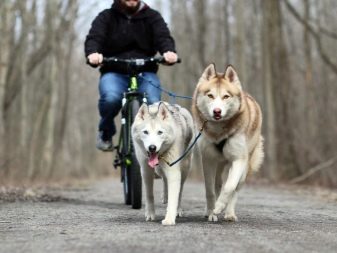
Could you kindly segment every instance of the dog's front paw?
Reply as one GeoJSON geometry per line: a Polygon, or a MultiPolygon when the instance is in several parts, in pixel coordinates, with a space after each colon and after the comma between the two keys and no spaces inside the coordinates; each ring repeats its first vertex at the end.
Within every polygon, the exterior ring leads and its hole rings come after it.
{"type": "Polygon", "coordinates": [[[217,222],[218,221],[218,217],[212,213],[212,215],[211,213],[208,217],[208,221],[213,222],[217,222]]]}
{"type": "Polygon", "coordinates": [[[170,218],[166,217],[163,221],[162,219],[162,225],[166,225],[167,226],[171,225],[175,225],[175,219],[170,218]]]}
{"type": "Polygon", "coordinates": [[[155,213],[153,212],[147,212],[146,211],[145,216],[146,221],[154,221],[155,219],[155,213]]]}
{"type": "Polygon", "coordinates": [[[222,213],[226,206],[227,205],[221,204],[223,203],[216,202],[215,207],[213,211],[213,214],[217,215],[221,213],[222,213]]]}
{"type": "Polygon", "coordinates": [[[238,220],[237,216],[233,213],[226,213],[224,216],[224,220],[230,222],[234,222],[238,221],[238,220]]]}
{"type": "Polygon", "coordinates": [[[146,215],[146,217],[145,215],[146,221],[155,221],[155,215],[154,214],[152,215],[146,215]]]}
{"type": "Polygon", "coordinates": [[[217,222],[218,220],[218,218],[215,214],[214,216],[213,210],[209,209],[206,211],[205,218],[209,219],[207,220],[211,222],[217,222]]]}

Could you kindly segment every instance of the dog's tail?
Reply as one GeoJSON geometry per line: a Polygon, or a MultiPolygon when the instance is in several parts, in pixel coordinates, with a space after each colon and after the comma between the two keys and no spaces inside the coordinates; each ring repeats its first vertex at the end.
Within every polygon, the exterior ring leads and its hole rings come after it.
{"type": "Polygon", "coordinates": [[[264,159],[263,144],[264,139],[263,138],[261,135],[257,144],[253,150],[249,161],[249,167],[248,174],[250,174],[258,171],[261,166],[264,159]]]}

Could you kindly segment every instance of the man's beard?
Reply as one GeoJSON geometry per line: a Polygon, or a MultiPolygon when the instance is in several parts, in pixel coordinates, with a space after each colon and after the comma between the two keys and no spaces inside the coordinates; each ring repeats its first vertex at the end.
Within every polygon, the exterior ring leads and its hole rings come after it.
{"type": "Polygon", "coordinates": [[[135,14],[138,11],[141,4],[141,1],[139,1],[137,5],[132,7],[130,7],[122,3],[120,2],[122,1],[117,1],[118,5],[119,8],[124,12],[129,15],[135,14]]]}

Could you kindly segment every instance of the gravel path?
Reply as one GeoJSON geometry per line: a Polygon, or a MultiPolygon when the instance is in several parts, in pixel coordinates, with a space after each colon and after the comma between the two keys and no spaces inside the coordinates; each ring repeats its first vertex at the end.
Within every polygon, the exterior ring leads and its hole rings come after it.
{"type": "Polygon", "coordinates": [[[115,179],[108,179],[85,187],[71,188],[64,190],[49,190],[48,195],[41,196],[38,201],[18,201],[14,202],[0,201],[0,252],[116,252],[120,253],[127,252],[134,253],[143,252],[147,253],[196,252],[301,252],[337,252],[337,203],[281,187],[249,185],[242,190],[238,200],[237,213],[239,219],[238,223],[228,223],[221,220],[217,223],[210,223],[203,217],[205,201],[203,183],[187,181],[183,198],[185,217],[178,219],[176,226],[166,227],[159,224],[165,213],[165,206],[160,203],[161,187],[161,180],[155,180],[157,222],[144,222],[144,209],[138,210],[133,210],[123,204],[122,193],[122,185],[115,179]]]}

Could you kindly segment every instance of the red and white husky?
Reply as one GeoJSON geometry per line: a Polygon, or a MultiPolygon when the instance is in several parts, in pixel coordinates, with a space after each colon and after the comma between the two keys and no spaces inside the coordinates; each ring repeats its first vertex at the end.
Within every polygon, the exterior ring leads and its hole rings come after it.
{"type": "Polygon", "coordinates": [[[202,163],[205,181],[207,204],[207,213],[209,221],[218,221],[217,215],[225,210],[225,220],[232,221],[236,221],[235,207],[238,191],[244,182],[249,171],[254,171],[258,170],[262,163],[264,155],[263,150],[263,137],[261,136],[262,114],[259,106],[255,99],[243,91],[238,75],[232,66],[228,66],[224,73],[217,73],[214,64],[210,64],[204,71],[196,87],[193,99],[192,112],[195,121],[199,127],[204,127],[203,135],[198,144],[202,155],[202,163]],[[223,179],[224,170],[228,170],[228,176],[226,182],[223,179]]]}

